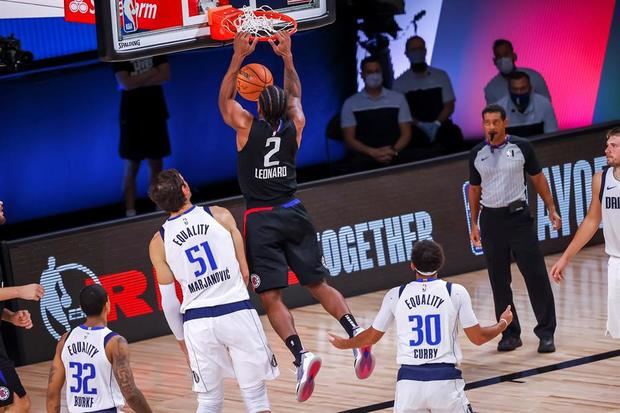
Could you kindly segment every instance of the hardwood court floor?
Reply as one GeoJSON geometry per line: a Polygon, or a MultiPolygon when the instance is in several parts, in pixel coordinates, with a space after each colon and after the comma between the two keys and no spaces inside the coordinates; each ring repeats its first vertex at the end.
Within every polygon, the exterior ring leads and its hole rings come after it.
{"type": "MultiPolygon", "coordinates": [[[[513,264],[515,302],[521,321],[524,346],[511,353],[497,353],[496,348],[497,339],[480,347],[471,344],[461,331],[460,340],[464,355],[462,367],[466,382],[471,383],[484,379],[567,361],[619,349],[620,342],[604,336],[606,317],[607,277],[606,272],[607,260],[602,245],[583,250],[574,260],[562,285],[554,285],[558,326],[556,333],[556,353],[543,355],[536,352],[538,342],[532,331],[535,321],[521,275],[513,264]]],[[[273,412],[313,412],[328,413],[363,407],[392,400],[397,369],[395,358],[395,334],[393,326],[374,349],[377,359],[377,366],[373,375],[365,381],[357,380],[352,367],[352,352],[333,349],[327,340],[327,331],[344,334],[338,322],[327,315],[318,304],[293,310],[299,333],[305,346],[322,357],[323,363],[313,396],[306,403],[297,403],[294,398],[295,380],[291,355],[272,329],[265,317],[261,318],[269,340],[280,364],[281,377],[269,384],[269,395],[273,412]]],[[[620,412],[620,356],[573,367],[470,390],[467,394],[476,412],[620,412]]],[[[167,336],[131,344],[132,365],[136,381],[155,412],[194,412],[196,404],[187,367],[173,337],[167,336]]],[[[491,293],[486,270],[449,278],[466,286],[472,297],[473,306],[482,325],[487,325],[494,321],[491,293]]],[[[34,412],[43,412],[49,361],[17,369],[32,399],[34,412]]],[[[381,304],[385,290],[348,299],[349,304],[359,323],[364,326],[370,325],[381,304]]],[[[244,406],[235,382],[226,381],[224,412],[245,412],[244,406]]],[[[558,256],[554,255],[546,258],[549,269],[558,256]]],[[[373,410],[387,413],[393,409],[373,410]]]]}

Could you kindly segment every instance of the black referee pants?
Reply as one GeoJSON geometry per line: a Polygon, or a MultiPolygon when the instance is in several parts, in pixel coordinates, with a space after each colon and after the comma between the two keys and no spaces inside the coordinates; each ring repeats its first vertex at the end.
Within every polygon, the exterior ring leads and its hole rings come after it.
{"type": "Polygon", "coordinates": [[[493,295],[496,317],[498,319],[507,306],[511,304],[514,320],[503,333],[504,336],[520,337],[521,329],[511,290],[511,251],[514,256],[518,267],[524,278],[537,323],[534,332],[540,339],[552,338],[556,327],[554,299],[548,275],[533,223],[529,208],[511,215],[508,208],[487,208],[483,207],[480,216],[481,239],[488,270],[493,295]]]}

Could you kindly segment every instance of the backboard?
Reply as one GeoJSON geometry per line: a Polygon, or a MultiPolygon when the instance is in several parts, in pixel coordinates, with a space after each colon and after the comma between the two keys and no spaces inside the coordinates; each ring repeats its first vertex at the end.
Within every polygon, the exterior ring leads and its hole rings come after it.
{"type": "Polygon", "coordinates": [[[207,14],[209,8],[230,4],[238,8],[249,6],[254,8],[267,6],[274,10],[291,16],[298,21],[298,30],[303,30],[320,27],[332,23],[335,19],[335,0],[100,0],[95,2],[99,57],[105,61],[120,61],[205,47],[217,47],[228,43],[212,39],[207,14]]]}

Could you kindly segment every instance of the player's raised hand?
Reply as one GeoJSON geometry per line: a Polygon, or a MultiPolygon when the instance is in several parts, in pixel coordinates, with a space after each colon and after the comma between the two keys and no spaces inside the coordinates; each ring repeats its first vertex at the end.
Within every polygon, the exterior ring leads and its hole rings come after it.
{"type": "Polygon", "coordinates": [[[39,284],[34,283],[22,286],[19,286],[19,298],[27,300],[31,300],[38,301],[42,298],[45,292],[43,287],[39,284]]]}
{"type": "Polygon", "coordinates": [[[568,263],[568,261],[562,257],[553,266],[550,272],[550,276],[552,277],[555,282],[559,284],[564,278],[564,271],[568,263]]]}
{"type": "Polygon", "coordinates": [[[269,39],[269,43],[270,43],[275,53],[280,56],[284,58],[292,55],[291,48],[291,37],[289,33],[285,31],[279,31],[275,35],[276,40],[269,39]]]}
{"type": "Polygon", "coordinates": [[[13,313],[10,320],[11,323],[18,327],[22,327],[28,329],[32,328],[33,325],[30,314],[28,310],[20,310],[13,313]]]}
{"type": "Polygon", "coordinates": [[[238,32],[234,39],[233,47],[234,53],[242,57],[245,57],[253,53],[255,49],[258,42],[252,37],[250,33],[246,32],[238,32]]]}

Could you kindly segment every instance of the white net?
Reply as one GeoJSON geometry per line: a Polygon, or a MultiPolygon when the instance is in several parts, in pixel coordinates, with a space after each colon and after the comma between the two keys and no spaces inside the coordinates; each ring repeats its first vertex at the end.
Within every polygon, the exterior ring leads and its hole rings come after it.
{"type": "Polygon", "coordinates": [[[243,32],[247,32],[256,37],[271,37],[280,31],[294,29],[294,23],[273,16],[263,14],[274,10],[267,6],[263,6],[259,8],[254,8],[246,6],[240,9],[241,13],[235,17],[222,21],[222,27],[232,33],[243,32]],[[254,13],[258,11],[264,13],[254,13]]]}

